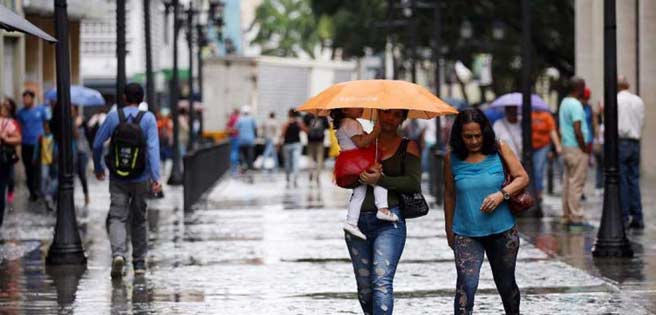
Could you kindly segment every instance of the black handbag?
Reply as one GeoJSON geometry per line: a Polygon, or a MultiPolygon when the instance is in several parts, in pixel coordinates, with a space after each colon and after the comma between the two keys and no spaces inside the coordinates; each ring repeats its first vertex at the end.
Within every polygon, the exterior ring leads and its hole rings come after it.
{"type": "MultiPolygon", "coordinates": [[[[424,216],[429,213],[429,207],[421,191],[416,193],[399,193],[400,199],[400,203],[401,211],[405,219],[410,219],[419,217],[424,216]]],[[[407,147],[409,140],[404,138],[400,144],[401,156],[401,175],[405,175],[405,164],[407,152],[407,147]]]]}
{"type": "MultiPolygon", "coordinates": [[[[18,156],[16,152],[15,146],[9,145],[1,141],[0,142],[0,164],[5,165],[12,165],[18,162],[19,160],[18,156]]],[[[2,129],[0,132],[3,132],[8,122],[5,122],[2,129]]]]}

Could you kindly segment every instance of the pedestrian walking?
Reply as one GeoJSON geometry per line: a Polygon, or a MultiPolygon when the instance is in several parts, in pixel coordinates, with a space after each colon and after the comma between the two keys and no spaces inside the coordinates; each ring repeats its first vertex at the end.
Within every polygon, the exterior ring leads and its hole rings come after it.
{"type": "Polygon", "coordinates": [[[457,275],[456,291],[454,305],[454,314],[472,314],[481,266],[485,253],[490,264],[497,289],[501,297],[506,314],[519,314],[520,292],[515,279],[515,269],[519,244],[519,238],[513,214],[509,211],[508,202],[509,198],[529,185],[529,178],[510,146],[503,140],[497,141],[494,131],[484,113],[478,109],[465,109],[459,113],[453,126],[450,141],[450,151],[445,157],[444,173],[445,177],[445,227],[449,246],[454,250],[457,275]],[[505,163],[513,179],[511,183],[502,188],[505,178],[503,162],[505,163]]]}
{"type": "Polygon", "coordinates": [[[559,123],[562,140],[564,167],[563,186],[562,193],[563,221],[567,223],[570,227],[585,227],[589,226],[585,223],[584,211],[581,200],[587,175],[588,165],[588,155],[590,152],[590,148],[587,144],[591,138],[585,117],[585,112],[583,106],[579,100],[583,96],[585,85],[585,81],[577,76],[570,79],[568,90],[568,96],[562,100],[559,111],[559,123]]]}
{"type": "Polygon", "coordinates": [[[231,167],[231,173],[233,176],[237,174],[239,163],[239,141],[238,132],[235,127],[236,123],[239,118],[240,114],[239,109],[234,109],[232,113],[229,117],[225,129],[228,134],[230,139],[231,151],[230,155],[231,167]]]}
{"type": "Polygon", "coordinates": [[[597,112],[595,114],[595,123],[597,126],[593,144],[593,153],[595,157],[596,172],[595,181],[595,194],[602,197],[604,188],[604,141],[604,128],[605,130],[603,111],[603,107],[600,105],[597,112]]]}
{"type": "Polygon", "coordinates": [[[309,177],[310,184],[316,182],[320,186],[320,175],[323,170],[324,165],[325,147],[324,148],[325,133],[329,125],[327,119],[324,117],[317,117],[311,114],[307,114],[304,118],[304,123],[309,129],[307,133],[307,150],[309,156],[314,163],[314,167],[311,169],[309,177]]]}
{"type": "MultiPolygon", "coordinates": [[[[347,108],[343,109],[335,109],[330,112],[333,119],[333,126],[336,130],[336,134],[341,151],[335,162],[335,176],[338,183],[340,183],[340,175],[346,167],[349,167],[354,164],[356,159],[360,159],[368,155],[373,157],[371,162],[376,163],[377,151],[376,141],[381,132],[381,126],[380,121],[377,121],[371,133],[365,133],[362,126],[356,119],[361,116],[364,110],[361,108],[347,108]]],[[[358,226],[358,222],[360,218],[360,211],[368,190],[370,186],[361,184],[355,187],[349,202],[347,217],[343,225],[343,229],[354,236],[363,239],[367,238],[361,231],[358,226]]],[[[382,220],[394,222],[398,221],[398,217],[389,210],[388,199],[388,191],[382,186],[376,185],[372,185],[375,204],[377,209],[376,218],[382,220]]]]}
{"type": "Polygon", "coordinates": [[[0,105],[0,228],[2,225],[5,208],[5,195],[7,190],[7,186],[10,179],[11,169],[17,161],[18,157],[16,154],[16,146],[21,143],[21,134],[17,124],[14,119],[11,118],[11,108],[7,102],[3,102],[0,105]]]}
{"type": "Polygon", "coordinates": [[[43,134],[43,126],[47,119],[47,114],[44,106],[35,106],[35,93],[30,90],[25,90],[22,95],[23,104],[23,108],[18,111],[17,117],[22,133],[21,153],[26,176],[26,180],[29,193],[29,201],[36,201],[39,196],[40,179],[39,172],[38,158],[35,158],[34,152],[35,152],[39,137],[43,134]]]}
{"type": "Polygon", "coordinates": [[[106,163],[110,171],[110,207],[107,219],[107,227],[111,245],[112,257],[111,277],[118,278],[122,276],[128,252],[127,243],[127,234],[129,229],[132,246],[132,263],[135,274],[144,274],[146,270],[145,260],[147,251],[146,196],[148,190],[156,194],[161,190],[159,156],[159,143],[155,116],[151,112],[140,111],[137,107],[144,97],[143,87],[136,83],[130,83],[125,87],[124,94],[126,106],[110,113],[99,130],[94,141],[93,154],[96,178],[101,181],[105,179],[105,171],[101,158],[105,141],[111,138],[109,152],[106,158],[106,163]]]}
{"type": "Polygon", "coordinates": [[[277,115],[273,112],[271,112],[268,118],[263,122],[262,126],[262,130],[261,134],[264,136],[265,142],[264,150],[262,158],[264,159],[262,164],[264,169],[276,170],[279,164],[278,157],[278,153],[276,149],[280,126],[275,117],[277,115]]]}
{"type": "Polygon", "coordinates": [[[58,175],[57,170],[57,144],[55,140],[54,135],[51,131],[49,123],[44,123],[44,133],[39,137],[38,144],[35,154],[35,158],[40,160],[38,162],[41,168],[40,173],[41,176],[40,181],[41,196],[42,195],[46,208],[50,211],[54,211],[57,194],[58,175]]]}
{"type": "Polygon", "coordinates": [[[629,228],[644,229],[644,224],[640,188],[640,166],[641,144],[642,131],[645,123],[644,119],[645,109],[644,103],[640,97],[628,91],[630,86],[628,80],[622,75],[618,80],[618,88],[619,92],[617,97],[618,111],[619,160],[620,174],[620,201],[623,212],[624,222],[629,228]]]}
{"type": "Polygon", "coordinates": [[[532,128],[533,166],[533,183],[535,186],[538,202],[541,203],[544,189],[544,177],[549,154],[552,150],[552,146],[555,147],[555,151],[557,155],[561,155],[562,149],[556,128],[556,124],[552,113],[548,111],[532,111],[532,128]]]}
{"type": "Polygon", "coordinates": [[[421,165],[419,145],[413,141],[404,140],[398,133],[399,127],[409,114],[407,110],[378,110],[380,134],[378,138],[381,162],[360,175],[360,181],[367,185],[384,187],[388,192],[388,204],[391,213],[398,217],[398,221],[394,222],[377,219],[378,208],[376,204],[373,189],[367,189],[365,198],[360,210],[358,226],[367,239],[356,238],[349,233],[345,233],[345,238],[351,259],[357,284],[359,302],[365,314],[393,314],[394,298],[393,282],[396,270],[405,245],[406,237],[406,222],[400,211],[399,193],[421,193],[421,165]]]}
{"type": "Polygon", "coordinates": [[[160,143],[160,160],[163,165],[167,160],[172,158],[173,136],[173,123],[170,114],[169,110],[166,108],[162,108],[157,115],[157,123],[158,135],[160,143]]]}
{"type": "MultiPolygon", "coordinates": [[[[7,192],[6,201],[10,209],[14,208],[13,207],[14,200],[15,194],[14,196],[16,177],[15,168],[15,164],[11,164],[9,172],[9,178],[7,186],[7,192]]],[[[3,100],[3,104],[9,108],[9,116],[6,118],[11,118],[14,123],[18,129],[18,124],[16,120],[16,113],[17,107],[15,101],[11,98],[8,97],[3,100]]]]}
{"type": "Polygon", "coordinates": [[[289,188],[293,185],[294,187],[298,187],[299,166],[302,148],[300,137],[301,130],[307,132],[308,129],[300,118],[300,114],[293,109],[288,110],[288,121],[281,127],[281,139],[285,172],[286,176],[286,187],[289,188]]]}
{"type": "Polygon", "coordinates": [[[504,106],[504,117],[498,120],[493,124],[493,128],[498,140],[504,141],[510,148],[516,156],[521,156],[523,147],[522,129],[518,113],[518,106],[504,106]]]}
{"type": "Polygon", "coordinates": [[[90,198],[87,177],[87,171],[89,159],[89,155],[88,151],[89,145],[85,131],[85,124],[83,116],[80,112],[79,106],[74,106],[72,111],[74,126],[73,132],[75,147],[75,160],[76,172],[80,182],[84,194],[85,206],[88,206],[90,202],[90,198]]]}
{"type": "Polygon", "coordinates": [[[243,106],[241,110],[241,114],[235,125],[235,129],[238,131],[239,146],[240,158],[242,170],[253,170],[255,141],[257,134],[257,125],[254,118],[251,115],[251,111],[250,106],[243,106]]]}

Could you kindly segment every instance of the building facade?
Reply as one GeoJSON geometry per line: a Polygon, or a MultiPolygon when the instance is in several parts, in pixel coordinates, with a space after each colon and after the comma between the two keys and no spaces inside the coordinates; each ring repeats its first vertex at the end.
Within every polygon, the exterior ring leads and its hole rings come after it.
{"type": "MultiPolygon", "coordinates": [[[[656,178],[656,147],[648,145],[647,139],[651,136],[656,134],[656,44],[656,1],[646,0],[624,0],[616,1],[617,21],[617,44],[618,74],[626,76],[631,84],[631,92],[640,95],[645,103],[645,120],[646,124],[643,134],[641,163],[642,173],[649,177],[656,178]]],[[[592,102],[595,106],[604,100],[604,69],[603,65],[604,37],[603,1],[589,0],[576,0],[575,51],[576,74],[585,79],[592,92],[592,102]]]]}

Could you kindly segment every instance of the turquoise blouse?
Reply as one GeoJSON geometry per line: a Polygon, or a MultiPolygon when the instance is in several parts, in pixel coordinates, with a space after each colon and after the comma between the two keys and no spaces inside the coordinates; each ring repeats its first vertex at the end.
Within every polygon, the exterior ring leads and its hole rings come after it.
{"type": "Polygon", "coordinates": [[[484,199],[489,195],[500,190],[504,181],[504,172],[502,163],[498,154],[489,155],[483,160],[477,163],[471,163],[460,160],[453,154],[451,154],[451,168],[455,183],[456,198],[453,225],[452,229],[455,234],[472,237],[481,237],[501,233],[515,226],[515,217],[510,211],[506,201],[502,202],[491,214],[483,213],[480,208],[484,199]]]}

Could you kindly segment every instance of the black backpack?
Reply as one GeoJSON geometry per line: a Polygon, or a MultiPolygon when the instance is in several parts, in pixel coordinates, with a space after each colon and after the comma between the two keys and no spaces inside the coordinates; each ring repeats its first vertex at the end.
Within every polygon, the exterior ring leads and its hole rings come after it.
{"type": "Polygon", "coordinates": [[[140,125],[140,122],[146,112],[140,110],[136,117],[129,121],[122,109],[118,109],[119,123],[113,132],[110,141],[109,152],[105,158],[106,164],[113,176],[120,179],[133,179],[143,174],[146,168],[146,164],[147,144],[145,136],[140,125]]]}
{"type": "Polygon", "coordinates": [[[326,128],[323,119],[319,118],[314,118],[310,123],[309,131],[307,137],[308,135],[308,141],[315,142],[322,142],[324,139],[324,132],[326,128]]]}

